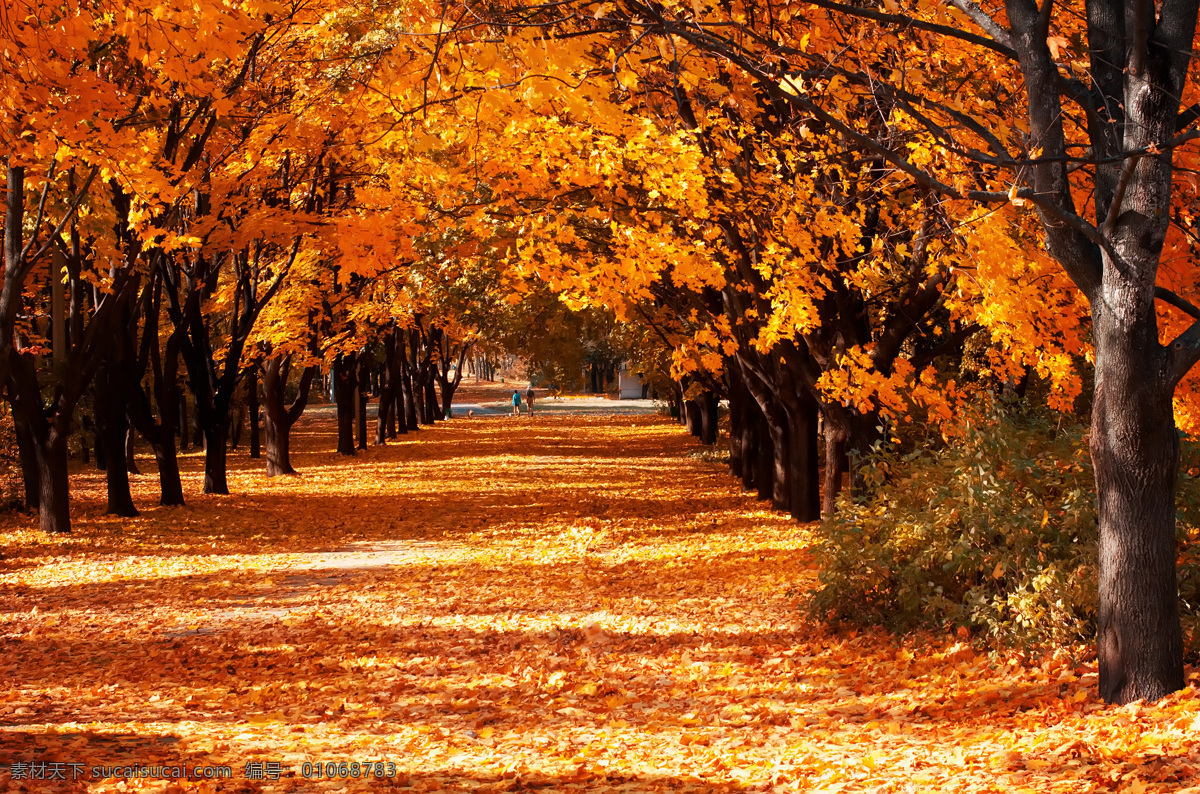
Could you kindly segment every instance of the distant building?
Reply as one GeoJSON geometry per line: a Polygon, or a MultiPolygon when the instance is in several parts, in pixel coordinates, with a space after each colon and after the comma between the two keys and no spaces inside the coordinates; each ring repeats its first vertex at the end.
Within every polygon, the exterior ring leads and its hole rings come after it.
{"type": "Polygon", "coordinates": [[[624,362],[619,366],[618,375],[618,399],[640,399],[645,396],[646,388],[643,384],[641,378],[635,373],[629,370],[629,362],[624,362]]]}

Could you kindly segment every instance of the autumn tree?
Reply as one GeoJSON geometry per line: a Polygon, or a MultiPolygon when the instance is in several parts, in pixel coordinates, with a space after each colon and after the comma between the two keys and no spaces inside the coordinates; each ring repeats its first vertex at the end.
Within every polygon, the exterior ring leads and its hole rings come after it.
{"type": "Polygon", "coordinates": [[[1200,311],[1156,282],[1176,194],[1175,166],[1197,115],[1184,104],[1193,93],[1187,78],[1198,10],[1191,0],[1161,4],[1092,0],[1072,5],[1011,0],[999,8],[958,1],[955,13],[900,5],[852,6],[823,2],[762,10],[627,4],[588,10],[600,29],[613,26],[666,37],[740,69],[773,101],[787,103],[935,194],[988,207],[1032,208],[1040,221],[1040,238],[1089,304],[1096,365],[1091,441],[1100,509],[1100,690],[1112,703],[1157,698],[1184,685],[1175,579],[1174,487],[1178,465],[1178,438],[1172,405],[1177,386],[1200,357],[1200,321],[1168,340],[1160,339],[1158,302],[1196,317],[1200,311]],[[925,145],[890,148],[846,110],[845,93],[874,100],[890,123],[915,120],[925,145]],[[1011,117],[995,113],[994,94],[1011,85],[1023,108],[1011,117]],[[925,152],[948,154],[940,163],[925,152]],[[907,53],[898,63],[888,52],[907,53]]]}

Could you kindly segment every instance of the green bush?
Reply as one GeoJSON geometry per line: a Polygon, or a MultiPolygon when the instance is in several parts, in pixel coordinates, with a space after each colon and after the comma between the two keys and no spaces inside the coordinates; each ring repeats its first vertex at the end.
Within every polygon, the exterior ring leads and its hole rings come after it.
{"type": "Polygon", "coordinates": [[[1091,468],[1081,425],[1049,412],[992,409],[963,424],[961,436],[940,450],[901,456],[889,448],[877,449],[865,461],[868,498],[861,501],[842,498],[837,515],[824,523],[818,551],[821,584],[810,605],[817,614],[840,621],[881,624],[900,630],[923,626],[964,626],[1007,643],[1075,640],[1092,633],[1096,612],[1095,576],[1097,531],[1091,468]]]}
{"type": "MultiPolygon", "coordinates": [[[[1097,606],[1096,566],[1098,533],[1093,480],[1084,424],[1044,410],[991,407],[964,421],[961,434],[941,449],[902,455],[887,447],[876,449],[865,461],[866,499],[841,498],[837,515],[824,522],[817,552],[821,583],[809,605],[817,616],[847,623],[884,625],[897,630],[963,627],[1006,645],[1059,644],[1094,638],[1097,606]]],[[[1193,659],[1200,654],[1200,530],[1200,447],[1184,440],[1178,497],[1179,585],[1186,648],[1193,659]]]]}

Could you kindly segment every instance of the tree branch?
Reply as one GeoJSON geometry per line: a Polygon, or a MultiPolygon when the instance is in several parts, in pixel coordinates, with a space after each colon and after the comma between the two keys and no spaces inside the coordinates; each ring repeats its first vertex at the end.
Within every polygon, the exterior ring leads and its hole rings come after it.
{"type": "Polygon", "coordinates": [[[1156,286],[1154,292],[1154,297],[1186,313],[1195,319],[1200,320],[1200,309],[1190,302],[1172,291],[1160,286],[1156,286]]]}
{"type": "Polygon", "coordinates": [[[993,39],[964,31],[949,26],[921,21],[908,16],[893,14],[822,0],[809,0],[810,4],[838,13],[870,19],[887,24],[908,28],[915,28],[955,38],[993,50],[1015,61],[1017,57],[1015,50],[1006,44],[993,39]]]}
{"type": "Polygon", "coordinates": [[[999,24],[972,0],[950,0],[950,4],[957,8],[970,18],[993,39],[1003,46],[1014,49],[1010,32],[999,24]]]}
{"type": "Polygon", "coordinates": [[[1123,165],[1106,218],[1100,230],[1108,238],[1115,227],[1126,190],[1135,168],[1143,155],[1137,154],[1126,159],[1123,165]]]}

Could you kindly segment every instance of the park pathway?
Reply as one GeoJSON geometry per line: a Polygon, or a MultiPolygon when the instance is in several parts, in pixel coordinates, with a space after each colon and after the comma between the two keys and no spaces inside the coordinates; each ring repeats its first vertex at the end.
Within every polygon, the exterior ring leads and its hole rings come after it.
{"type": "Polygon", "coordinates": [[[1024,664],[1014,654],[980,654],[951,637],[840,633],[805,619],[801,603],[817,581],[808,550],[816,536],[747,495],[676,426],[657,416],[570,415],[457,419],[348,459],[333,455],[332,424],[320,412],[296,426],[296,477],[267,479],[241,450],[231,458],[231,496],[200,496],[200,454],[184,459],[186,508],[157,508],[154,474],[134,477],[141,517],[124,521],[103,516],[102,474],[75,472],[77,533],[68,539],[39,536],[24,516],[6,516],[0,526],[0,791],[734,791],[1004,791],[1179,790],[1199,763],[1190,729],[1198,706],[1192,689],[1166,705],[1108,710],[1093,700],[1094,670],[1065,654],[1024,664]],[[92,767],[177,765],[231,769],[232,778],[214,781],[97,780],[92,767]],[[46,769],[59,770],[67,780],[45,780],[46,769]]]}

